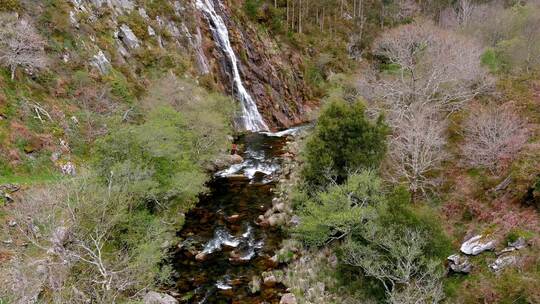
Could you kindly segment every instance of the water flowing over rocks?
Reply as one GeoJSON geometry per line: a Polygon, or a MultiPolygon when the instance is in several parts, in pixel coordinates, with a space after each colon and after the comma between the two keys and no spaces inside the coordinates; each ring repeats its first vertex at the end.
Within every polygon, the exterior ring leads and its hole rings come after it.
{"type": "Polygon", "coordinates": [[[211,24],[210,28],[213,33],[216,42],[228,59],[230,66],[234,88],[233,92],[240,102],[242,115],[240,118],[240,128],[244,130],[253,131],[263,131],[269,129],[259,112],[255,102],[245,87],[241,78],[238,66],[238,61],[229,39],[229,32],[221,16],[217,13],[211,0],[197,0],[196,3],[197,7],[203,11],[211,24]]]}
{"type": "Polygon", "coordinates": [[[186,215],[186,221],[179,235],[183,240],[179,246],[175,259],[175,268],[181,269],[177,284],[178,293],[193,295],[188,303],[215,303],[219,302],[256,303],[278,303],[285,292],[281,276],[271,271],[292,255],[293,249],[287,248],[279,249],[282,245],[282,236],[278,226],[286,224],[290,216],[285,214],[291,209],[280,199],[276,199],[276,185],[283,178],[284,152],[287,137],[284,135],[296,133],[292,131],[282,132],[284,137],[272,136],[265,134],[245,134],[240,137],[238,144],[241,148],[238,156],[226,157],[231,165],[216,174],[214,180],[208,185],[212,192],[202,197],[196,207],[186,215]],[[278,212],[274,217],[280,219],[265,227],[255,224],[259,214],[278,212]]]}

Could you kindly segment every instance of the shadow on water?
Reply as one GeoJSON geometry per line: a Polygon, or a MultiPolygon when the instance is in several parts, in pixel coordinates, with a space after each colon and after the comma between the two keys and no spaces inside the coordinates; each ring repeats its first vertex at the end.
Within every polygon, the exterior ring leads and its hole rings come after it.
{"type": "Polygon", "coordinates": [[[270,270],[276,266],[270,258],[278,248],[283,236],[279,230],[259,227],[254,221],[270,207],[279,173],[285,138],[253,133],[239,137],[238,144],[244,147],[244,162],[232,169],[222,171],[208,184],[210,191],[207,195],[201,197],[198,205],[187,214],[185,224],[179,235],[183,240],[182,245],[175,255],[174,265],[179,274],[177,281],[177,291],[186,297],[188,303],[278,303],[281,295],[284,291],[284,286],[262,287],[260,291],[252,294],[249,284],[253,276],[260,276],[262,272],[270,270]]]}

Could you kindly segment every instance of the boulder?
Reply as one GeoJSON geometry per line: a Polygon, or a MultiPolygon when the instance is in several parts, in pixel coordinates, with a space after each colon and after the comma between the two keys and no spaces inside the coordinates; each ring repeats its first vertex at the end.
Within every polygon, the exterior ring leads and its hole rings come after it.
{"type": "Polygon", "coordinates": [[[226,221],[230,223],[237,223],[241,218],[242,217],[238,214],[236,214],[226,217],[226,221]]]}
{"type": "Polygon", "coordinates": [[[74,176],[76,175],[76,171],[75,166],[72,162],[68,162],[61,166],[61,171],[63,175],[67,175],[74,176]]]}
{"type": "Polygon", "coordinates": [[[173,297],[167,294],[150,291],[144,296],[143,301],[144,304],[177,304],[180,302],[173,297]]]}
{"type": "Polygon", "coordinates": [[[293,227],[298,227],[296,226],[300,225],[301,220],[299,216],[295,215],[293,215],[290,220],[289,223],[289,225],[293,227]]]}
{"type": "Polygon", "coordinates": [[[488,238],[481,235],[476,235],[463,243],[460,249],[462,253],[469,255],[477,255],[485,251],[492,250],[496,247],[496,242],[493,240],[488,238]]]}
{"type": "Polygon", "coordinates": [[[297,301],[295,295],[291,293],[287,293],[283,295],[279,303],[280,304],[297,304],[297,301]]]}
{"type": "Polygon", "coordinates": [[[270,272],[264,272],[262,273],[263,279],[263,285],[267,287],[272,287],[276,285],[278,281],[276,277],[270,272]]]}
{"type": "Polygon", "coordinates": [[[469,261],[469,260],[466,256],[462,256],[458,254],[453,254],[446,259],[449,261],[449,267],[453,272],[458,273],[462,273],[466,274],[470,273],[472,269],[472,265],[469,261]]]}
{"type": "Polygon", "coordinates": [[[499,257],[493,262],[494,263],[489,264],[489,268],[494,272],[498,272],[507,267],[516,263],[518,258],[514,255],[504,255],[499,257]]]}
{"type": "Polygon", "coordinates": [[[122,24],[119,29],[118,36],[126,46],[129,49],[136,49],[140,47],[140,42],[139,40],[133,32],[130,27],[125,24],[122,24]]]}
{"type": "Polygon", "coordinates": [[[196,260],[200,262],[205,261],[207,259],[208,255],[207,253],[203,252],[199,252],[195,257],[196,260]]]}
{"type": "Polygon", "coordinates": [[[284,219],[282,215],[283,214],[273,214],[268,218],[268,222],[270,226],[274,227],[276,226],[280,226],[284,223],[284,219]]]}
{"type": "Polygon", "coordinates": [[[277,204],[276,204],[274,208],[275,208],[275,210],[279,212],[283,212],[285,211],[285,207],[286,207],[285,203],[279,203],[277,204]]]}
{"type": "Polygon", "coordinates": [[[519,250],[525,248],[527,245],[527,243],[525,239],[526,238],[520,237],[515,241],[513,242],[508,242],[508,247],[512,247],[519,250]]]}
{"type": "Polygon", "coordinates": [[[228,162],[231,164],[239,164],[243,162],[244,160],[241,156],[237,154],[233,154],[228,157],[228,162]]]}
{"type": "Polygon", "coordinates": [[[90,62],[102,75],[104,75],[108,74],[111,68],[111,66],[110,62],[105,55],[102,50],[99,50],[97,54],[93,56],[93,57],[90,62]]]}
{"type": "Polygon", "coordinates": [[[251,281],[250,281],[248,285],[251,293],[254,294],[260,291],[261,289],[261,280],[259,276],[253,276],[251,281]]]}

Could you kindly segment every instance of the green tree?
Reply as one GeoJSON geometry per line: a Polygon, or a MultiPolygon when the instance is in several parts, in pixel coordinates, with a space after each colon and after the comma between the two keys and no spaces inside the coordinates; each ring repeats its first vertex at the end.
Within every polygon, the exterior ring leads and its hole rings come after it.
{"type": "Polygon", "coordinates": [[[158,107],[150,112],[145,123],[138,125],[124,127],[114,131],[97,143],[96,164],[99,174],[108,184],[129,184],[130,192],[146,201],[150,201],[160,204],[171,200],[182,204],[185,211],[194,203],[198,193],[204,190],[204,184],[206,177],[198,161],[198,157],[193,147],[196,140],[194,134],[190,130],[183,115],[170,107],[158,107]]]}
{"type": "Polygon", "coordinates": [[[367,221],[374,218],[376,209],[375,206],[384,201],[384,197],[381,193],[381,180],[371,171],[365,171],[359,174],[354,174],[350,176],[346,183],[342,185],[334,185],[329,187],[327,191],[323,191],[319,192],[311,198],[307,198],[300,206],[301,225],[294,229],[294,233],[305,243],[312,246],[321,246],[331,242],[348,236],[363,225],[367,221]]]}
{"type": "Polygon", "coordinates": [[[342,101],[331,101],[323,111],[319,119],[313,135],[307,141],[304,155],[306,163],[302,172],[306,185],[311,188],[323,188],[332,180],[341,183],[347,179],[348,172],[365,168],[377,168],[386,151],[385,138],[388,130],[380,116],[376,122],[372,122],[365,116],[363,104],[357,102],[350,105],[342,101]]]}

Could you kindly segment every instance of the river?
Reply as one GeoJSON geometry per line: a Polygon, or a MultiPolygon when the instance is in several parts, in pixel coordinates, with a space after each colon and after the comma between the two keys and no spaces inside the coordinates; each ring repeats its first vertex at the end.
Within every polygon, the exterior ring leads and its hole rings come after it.
{"type": "Polygon", "coordinates": [[[278,228],[263,228],[257,225],[256,218],[272,206],[273,190],[276,186],[279,175],[286,140],[285,136],[298,130],[292,129],[284,132],[271,134],[253,133],[242,135],[237,142],[242,151],[244,162],[217,173],[209,185],[209,193],[201,197],[198,205],[187,214],[184,229],[178,233],[183,241],[175,256],[174,264],[179,276],[177,280],[177,291],[184,296],[187,303],[278,303],[284,290],[284,285],[262,286],[260,290],[254,293],[250,290],[253,277],[260,277],[262,272],[274,269],[278,267],[271,259],[281,242],[283,235],[278,228]]]}

